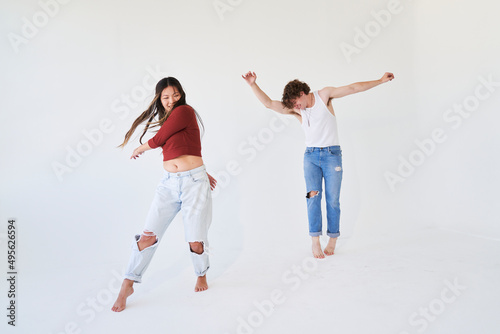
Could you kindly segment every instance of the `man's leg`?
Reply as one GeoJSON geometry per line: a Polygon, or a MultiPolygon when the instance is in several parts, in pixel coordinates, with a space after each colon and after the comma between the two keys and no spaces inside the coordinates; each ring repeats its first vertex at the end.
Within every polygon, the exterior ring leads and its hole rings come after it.
{"type": "Polygon", "coordinates": [[[324,251],[326,255],[333,255],[336,245],[337,239],[340,234],[339,226],[340,220],[340,203],[339,203],[341,183],[343,174],[342,159],[340,147],[335,147],[328,150],[330,151],[325,162],[323,170],[325,181],[325,193],[327,212],[327,234],[330,238],[328,243],[324,251]]]}
{"type": "Polygon", "coordinates": [[[322,187],[322,183],[323,175],[318,163],[319,159],[319,151],[311,151],[308,147],[304,155],[304,173],[306,185],[306,196],[309,227],[309,233],[312,238],[312,251],[315,258],[324,258],[324,256],[319,239],[322,233],[322,218],[321,209],[322,187]]]}

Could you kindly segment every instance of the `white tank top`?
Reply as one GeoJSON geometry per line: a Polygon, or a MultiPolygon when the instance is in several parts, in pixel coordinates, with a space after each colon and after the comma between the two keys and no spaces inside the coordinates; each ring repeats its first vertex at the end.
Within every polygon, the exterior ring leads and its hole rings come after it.
{"type": "Polygon", "coordinates": [[[315,105],[311,108],[307,108],[303,110],[300,110],[302,118],[302,127],[305,133],[305,143],[307,147],[322,147],[335,146],[339,145],[337,125],[336,117],[330,112],[318,93],[318,91],[314,91],[315,105]]]}

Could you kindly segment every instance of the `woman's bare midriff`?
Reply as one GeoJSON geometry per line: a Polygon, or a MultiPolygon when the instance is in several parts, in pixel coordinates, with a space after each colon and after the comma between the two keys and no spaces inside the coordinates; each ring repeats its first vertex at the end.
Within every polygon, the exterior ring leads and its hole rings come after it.
{"type": "Polygon", "coordinates": [[[202,158],[198,156],[188,155],[183,155],[176,158],[163,162],[163,166],[166,171],[173,173],[178,172],[182,172],[190,170],[201,166],[204,164],[202,158]]]}

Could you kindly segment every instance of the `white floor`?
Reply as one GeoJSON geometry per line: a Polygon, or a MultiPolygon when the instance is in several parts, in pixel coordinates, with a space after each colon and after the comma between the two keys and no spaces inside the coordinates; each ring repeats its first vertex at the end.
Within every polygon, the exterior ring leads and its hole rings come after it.
{"type": "Polygon", "coordinates": [[[291,247],[264,242],[247,243],[232,258],[224,255],[220,248],[214,248],[212,267],[208,275],[210,287],[206,292],[193,293],[194,277],[187,252],[183,252],[170,262],[163,261],[176,252],[166,246],[159,250],[142,284],[136,284],[136,293],[130,297],[127,309],[119,314],[110,311],[119,283],[120,263],[69,267],[64,270],[35,275],[25,272],[17,287],[23,293],[19,296],[18,325],[15,329],[2,323],[2,333],[41,333],[45,334],[76,333],[214,333],[223,334],[246,333],[384,333],[404,334],[421,333],[498,333],[500,329],[500,240],[468,235],[446,230],[426,229],[373,238],[362,236],[340,239],[336,254],[323,260],[314,260],[309,253],[309,238],[296,239],[291,247]]]}

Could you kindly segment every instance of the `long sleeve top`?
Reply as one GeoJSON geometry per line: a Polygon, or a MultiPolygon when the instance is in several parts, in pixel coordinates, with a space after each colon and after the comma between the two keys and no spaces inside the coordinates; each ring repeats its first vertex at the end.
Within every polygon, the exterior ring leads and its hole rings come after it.
{"type": "Polygon", "coordinates": [[[191,106],[187,105],[183,105],[175,108],[156,134],[148,142],[149,146],[154,149],[161,146],[163,150],[163,161],[167,161],[178,157],[182,155],[188,155],[201,156],[201,145],[200,132],[195,112],[191,106]]]}

